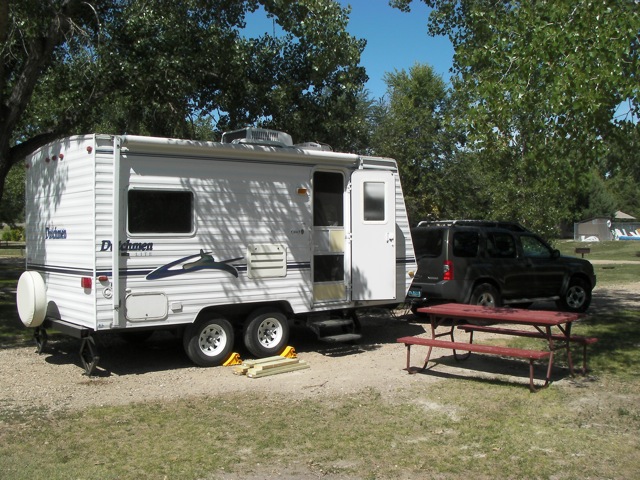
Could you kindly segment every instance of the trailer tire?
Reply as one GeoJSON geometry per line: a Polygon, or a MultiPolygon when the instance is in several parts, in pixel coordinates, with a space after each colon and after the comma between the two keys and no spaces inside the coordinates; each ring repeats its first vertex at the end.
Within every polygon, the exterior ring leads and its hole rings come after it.
{"type": "Polygon", "coordinates": [[[185,351],[192,362],[199,366],[206,367],[217,366],[221,364],[228,358],[232,351],[234,343],[234,331],[232,325],[225,319],[221,317],[213,317],[197,321],[189,326],[184,332],[183,343],[185,351]]]}
{"type": "Polygon", "coordinates": [[[249,315],[245,324],[243,337],[246,348],[256,357],[261,358],[278,355],[286,348],[289,338],[290,330],[288,321],[286,317],[281,311],[271,308],[264,308],[254,311],[249,315]]]}
{"type": "Polygon", "coordinates": [[[47,307],[46,288],[43,278],[38,272],[32,271],[24,271],[20,277],[18,282],[16,300],[19,317],[26,327],[39,327],[45,319],[47,307]]]}

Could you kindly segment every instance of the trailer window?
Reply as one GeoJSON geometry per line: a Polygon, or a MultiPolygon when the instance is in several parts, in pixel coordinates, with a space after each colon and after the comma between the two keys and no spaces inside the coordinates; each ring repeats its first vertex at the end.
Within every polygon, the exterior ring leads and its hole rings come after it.
{"type": "Polygon", "coordinates": [[[314,226],[344,226],[343,204],[344,184],[344,178],[341,173],[327,172],[315,172],[313,178],[314,226]]]}
{"type": "Polygon", "coordinates": [[[380,222],[385,220],[385,182],[364,182],[363,187],[363,203],[364,211],[363,218],[365,222],[380,222]]]}
{"type": "Polygon", "coordinates": [[[316,255],[314,258],[314,275],[313,282],[329,282],[344,281],[344,255],[316,255]]]}
{"type": "Polygon", "coordinates": [[[193,192],[180,191],[136,190],[129,190],[128,195],[128,229],[131,234],[159,233],[187,234],[193,232],[193,192]]]}

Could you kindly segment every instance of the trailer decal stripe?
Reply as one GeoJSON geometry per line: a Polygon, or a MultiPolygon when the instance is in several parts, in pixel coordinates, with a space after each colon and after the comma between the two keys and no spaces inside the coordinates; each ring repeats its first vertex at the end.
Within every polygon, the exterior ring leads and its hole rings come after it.
{"type": "Polygon", "coordinates": [[[406,264],[415,263],[416,261],[417,260],[413,257],[407,257],[405,258],[397,258],[396,260],[396,264],[403,265],[401,264],[406,264]]]}
{"type": "MultiPolygon", "coordinates": [[[[52,273],[82,276],[94,276],[93,270],[78,268],[47,265],[27,264],[27,270],[32,270],[47,273],[52,273]]],[[[121,276],[126,277],[146,276],[158,269],[151,267],[143,268],[121,269],[119,272],[121,276]]],[[[296,263],[287,263],[287,270],[309,270],[312,265],[308,262],[298,262],[296,263]]],[[[113,270],[97,270],[94,275],[99,276],[103,275],[107,276],[113,276],[113,270]]],[[[247,266],[245,265],[233,265],[240,272],[247,272],[247,266]]]]}
{"type": "Polygon", "coordinates": [[[28,264],[26,265],[27,270],[32,270],[47,273],[54,273],[74,275],[85,276],[93,276],[93,269],[84,269],[67,267],[46,265],[28,264]]]}

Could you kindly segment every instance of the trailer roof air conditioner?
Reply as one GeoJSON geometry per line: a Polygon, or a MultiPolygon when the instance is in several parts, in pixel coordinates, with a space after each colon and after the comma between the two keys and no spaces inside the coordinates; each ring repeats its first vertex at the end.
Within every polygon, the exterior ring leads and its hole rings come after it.
{"type": "Polygon", "coordinates": [[[292,137],[286,133],[274,130],[251,127],[246,128],[223,133],[222,138],[222,143],[226,143],[237,144],[241,143],[265,145],[285,147],[289,147],[293,146],[292,137]]]}

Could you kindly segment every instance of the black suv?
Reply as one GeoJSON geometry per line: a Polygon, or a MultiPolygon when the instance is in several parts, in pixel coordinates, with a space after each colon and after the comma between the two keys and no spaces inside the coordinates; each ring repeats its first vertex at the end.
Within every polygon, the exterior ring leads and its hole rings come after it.
{"type": "Polygon", "coordinates": [[[591,263],[584,259],[561,256],[559,251],[552,248],[541,238],[515,223],[472,220],[453,220],[449,221],[421,222],[411,232],[416,256],[418,260],[418,268],[407,296],[414,309],[429,304],[448,302],[466,303],[493,306],[509,305],[526,307],[535,301],[554,299],[560,309],[576,312],[585,312],[591,301],[591,293],[597,281],[591,263]]]}

